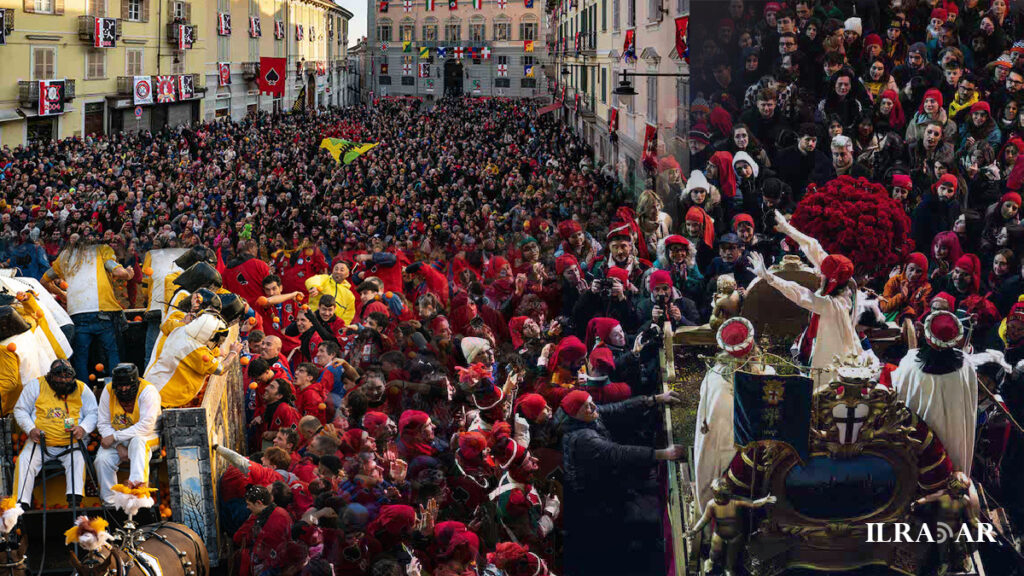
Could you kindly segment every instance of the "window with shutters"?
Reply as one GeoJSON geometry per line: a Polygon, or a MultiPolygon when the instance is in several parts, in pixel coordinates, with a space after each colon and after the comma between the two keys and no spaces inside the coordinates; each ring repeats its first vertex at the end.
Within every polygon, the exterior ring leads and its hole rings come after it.
{"type": "Polygon", "coordinates": [[[56,75],[56,61],[57,49],[54,47],[32,46],[32,80],[40,80],[53,79],[56,75]]]}
{"type": "Polygon", "coordinates": [[[438,27],[436,23],[429,24],[425,24],[422,30],[423,40],[433,42],[438,40],[438,27]]]}
{"type": "Polygon", "coordinates": [[[601,22],[601,28],[602,32],[607,32],[607,0],[600,0],[601,22]]]}
{"type": "Polygon", "coordinates": [[[172,4],[172,13],[175,20],[184,23],[190,23],[191,8],[189,3],[181,1],[174,1],[172,4]]]}
{"type": "Polygon", "coordinates": [[[626,0],[627,8],[627,27],[636,27],[636,0],[626,0]]]}
{"type": "Polygon", "coordinates": [[[404,86],[414,86],[416,78],[413,76],[403,76],[401,79],[401,84],[404,86]]]}
{"type": "Polygon", "coordinates": [[[106,69],[107,51],[103,50],[90,50],[86,52],[85,64],[86,68],[85,72],[87,80],[105,79],[106,75],[106,69]]]}
{"type": "Polygon", "coordinates": [[[607,67],[601,67],[601,103],[607,103],[607,67]]]}
{"type": "Polygon", "coordinates": [[[259,60],[259,44],[260,38],[248,38],[248,60],[251,62],[255,62],[259,60]]]}
{"type": "Polygon", "coordinates": [[[500,55],[495,57],[497,66],[498,65],[508,65],[508,56],[504,55],[500,55]]]}
{"type": "Polygon", "coordinates": [[[186,69],[186,63],[187,51],[176,51],[172,61],[171,74],[184,74],[186,69]]]}
{"type": "Polygon", "coordinates": [[[123,18],[129,21],[138,22],[143,20],[143,4],[144,0],[122,0],[125,8],[123,18]]]}
{"type": "Polygon", "coordinates": [[[125,74],[128,76],[135,76],[143,74],[144,66],[144,48],[126,48],[125,69],[125,74]]]}
{"type": "Polygon", "coordinates": [[[378,81],[379,85],[391,85],[391,77],[389,76],[379,76],[378,81]]]}
{"type": "Polygon", "coordinates": [[[445,25],[445,42],[455,42],[461,40],[461,24],[457,23],[449,23],[445,25]]]}
{"type": "Polygon", "coordinates": [[[494,78],[494,86],[497,88],[510,88],[510,78],[504,77],[494,78]]]}
{"type": "Polygon", "coordinates": [[[532,21],[526,21],[524,16],[524,21],[520,23],[520,40],[537,40],[537,23],[532,21]]]}
{"type": "Polygon", "coordinates": [[[470,37],[471,41],[476,42],[483,42],[485,39],[485,23],[481,22],[470,23],[470,37]]]}
{"type": "Polygon", "coordinates": [[[378,26],[377,31],[378,40],[382,42],[388,42],[392,41],[392,28],[389,22],[388,24],[383,24],[378,26]]]}
{"type": "MultiPolygon", "coordinates": [[[[31,4],[26,3],[26,8],[30,7],[32,8],[32,12],[44,14],[55,14],[54,5],[55,0],[29,0],[31,4]]],[[[29,13],[29,10],[25,11],[29,13]]]]}
{"type": "Polygon", "coordinates": [[[400,25],[400,40],[404,42],[409,42],[414,41],[414,24],[410,23],[400,25]]]}
{"type": "Polygon", "coordinates": [[[613,30],[617,31],[620,30],[620,0],[612,0],[612,16],[613,30]]]}
{"type": "Polygon", "coordinates": [[[654,22],[662,20],[662,4],[661,0],[648,0],[648,22],[654,22]]]}
{"type": "Polygon", "coordinates": [[[536,78],[525,78],[525,77],[521,79],[521,88],[536,88],[536,78]]]}
{"type": "Polygon", "coordinates": [[[647,121],[652,124],[657,124],[658,120],[658,77],[648,77],[647,80],[647,112],[646,110],[647,121]]]}
{"type": "Polygon", "coordinates": [[[535,64],[535,61],[533,56],[523,56],[522,59],[522,63],[524,67],[526,66],[530,66],[535,64]]]}
{"type": "Polygon", "coordinates": [[[86,0],[86,14],[95,17],[106,17],[106,0],[86,0]]]}
{"type": "Polygon", "coordinates": [[[494,25],[494,41],[507,41],[511,39],[511,23],[507,22],[496,22],[494,25]]]}

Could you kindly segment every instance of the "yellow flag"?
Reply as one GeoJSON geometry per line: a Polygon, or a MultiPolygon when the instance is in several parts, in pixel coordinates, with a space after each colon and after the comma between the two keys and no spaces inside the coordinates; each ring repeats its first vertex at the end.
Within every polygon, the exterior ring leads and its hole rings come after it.
{"type": "Polygon", "coordinates": [[[324,138],[321,143],[320,148],[325,148],[337,162],[342,162],[345,164],[349,164],[360,156],[377,146],[380,143],[357,143],[342,139],[332,138],[324,138]]]}

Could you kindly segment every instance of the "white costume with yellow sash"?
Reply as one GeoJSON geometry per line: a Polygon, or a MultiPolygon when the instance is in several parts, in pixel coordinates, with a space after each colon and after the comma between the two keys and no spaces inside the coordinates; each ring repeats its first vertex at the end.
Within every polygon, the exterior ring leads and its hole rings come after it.
{"type": "MultiPolygon", "coordinates": [[[[59,398],[43,377],[27,382],[14,408],[14,414],[19,426],[27,433],[36,427],[45,434],[46,461],[59,456],[67,475],[67,494],[84,495],[85,461],[81,451],[66,451],[75,441],[71,435],[71,429],[75,426],[83,427],[86,437],[96,428],[97,406],[95,397],[91,390],[80,381],[76,381],[76,390],[64,398],[59,398]]],[[[14,493],[20,502],[30,503],[35,478],[44,463],[43,448],[28,438],[17,460],[16,481],[14,493]]]]}
{"type": "Polygon", "coordinates": [[[132,412],[126,412],[114,394],[109,383],[104,389],[99,398],[97,427],[101,437],[114,436],[114,444],[108,448],[100,447],[96,455],[95,466],[99,482],[100,496],[103,501],[109,503],[112,494],[111,487],[117,483],[117,469],[121,461],[118,451],[118,446],[125,446],[131,466],[129,482],[149,483],[149,464],[152,450],[158,446],[157,422],[161,413],[160,396],[156,386],[144,380],[139,380],[139,387],[132,412]]]}

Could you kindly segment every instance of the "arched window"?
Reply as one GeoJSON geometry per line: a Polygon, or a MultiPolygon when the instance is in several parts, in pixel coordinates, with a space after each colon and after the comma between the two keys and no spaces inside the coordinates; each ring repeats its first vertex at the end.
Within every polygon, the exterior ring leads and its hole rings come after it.
{"type": "Polygon", "coordinates": [[[399,30],[400,34],[399,40],[405,42],[410,42],[414,41],[415,21],[409,17],[405,17],[400,22],[400,26],[399,30]]]}
{"type": "Polygon", "coordinates": [[[452,17],[447,20],[445,24],[445,36],[444,38],[445,42],[458,42],[462,40],[461,31],[461,22],[458,18],[452,17]]]}

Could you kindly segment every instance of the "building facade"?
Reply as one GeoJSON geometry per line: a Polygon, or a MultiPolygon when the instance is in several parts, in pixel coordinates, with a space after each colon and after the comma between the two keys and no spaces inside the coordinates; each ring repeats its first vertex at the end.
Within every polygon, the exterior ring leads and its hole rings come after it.
{"type": "Polygon", "coordinates": [[[493,97],[532,97],[547,94],[543,65],[548,53],[542,39],[543,0],[380,0],[368,0],[368,39],[367,55],[371,72],[365,89],[375,96],[415,96],[432,99],[448,94],[493,97]]]}
{"type": "Polygon", "coordinates": [[[636,192],[644,187],[646,176],[642,167],[643,149],[649,125],[656,128],[656,149],[659,159],[677,162],[684,174],[688,172],[687,123],[686,104],[689,100],[689,65],[676,51],[676,19],[689,17],[690,0],[555,0],[550,16],[552,24],[546,38],[551,47],[552,57],[548,73],[558,78],[555,99],[565,98],[561,112],[594,149],[595,160],[613,164],[625,184],[636,192]],[[623,79],[623,71],[636,96],[619,96],[613,93],[623,79]]]}
{"type": "Polygon", "coordinates": [[[348,21],[353,15],[331,0],[0,0],[3,19],[0,53],[9,82],[0,85],[0,144],[13,146],[39,140],[77,136],[104,135],[137,130],[155,130],[222,116],[242,117],[257,104],[268,110],[290,106],[300,92],[299,81],[311,89],[312,105],[338,104],[349,76],[345,67],[348,21]],[[288,87],[282,100],[254,95],[259,56],[289,57],[288,87]],[[274,21],[282,17],[290,24],[299,23],[316,28],[315,41],[276,40],[274,21]],[[227,62],[229,84],[220,87],[219,72],[227,62]],[[295,62],[303,66],[300,79],[295,62]]]}

